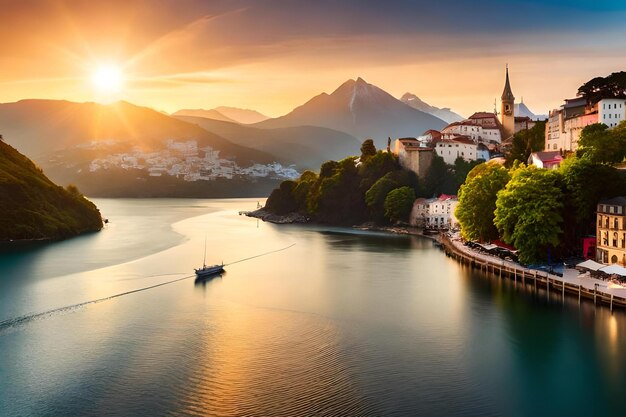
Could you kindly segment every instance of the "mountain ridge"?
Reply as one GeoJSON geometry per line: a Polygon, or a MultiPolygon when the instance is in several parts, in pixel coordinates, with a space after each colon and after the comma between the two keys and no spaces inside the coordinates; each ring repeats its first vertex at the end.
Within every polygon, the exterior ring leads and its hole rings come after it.
{"type": "Polygon", "coordinates": [[[380,88],[359,77],[355,80],[351,79],[344,82],[330,94],[324,92],[315,96],[285,115],[254,124],[253,127],[268,128],[303,126],[320,126],[348,133],[360,140],[367,138],[374,138],[379,147],[384,147],[388,137],[418,136],[428,129],[442,129],[447,123],[434,116],[413,108],[402,102],[380,88]]]}
{"type": "Polygon", "coordinates": [[[439,108],[426,103],[413,93],[407,92],[399,100],[413,108],[425,112],[441,119],[448,123],[458,122],[464,120],[465,118],[457,113],[453,112],[450,108],[439,108]]]}

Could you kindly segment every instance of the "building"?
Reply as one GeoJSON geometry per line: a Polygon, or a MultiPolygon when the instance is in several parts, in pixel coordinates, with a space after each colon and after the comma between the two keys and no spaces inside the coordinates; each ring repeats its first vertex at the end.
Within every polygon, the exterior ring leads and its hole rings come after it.
{"type": "Polygon", "coordinates": [[[394,148],[394,154],[397,155],[400,165],[405,169],[415,172],[420,178],[424,178],[430,167],[434,156],[433,148],[424,146],[420,141],[415,138],[400,138],[395,141],[394,148]]]}
{"type": "Polygon", "coordinates": [[[527,165],[534,165],[539,168],[551,169],[555,169],[559,167],[564,158],[559,151],[545,151],[541,152],[535,152],[531,153],[527,162],[527,165]]]}
{"type": "Polygon", "coordinates": [[[597,207],[596,261],[605,264],[619,264],[626,267],[626,197],[622,196],[606,200],[600,201],[597,207]]]}
{"type": "Polygon", "coordinates": [[[476,112],[466,120],[452,123],[441,130],[441,139],[452,139],[458,136],[466,136],[478,143],[484,143],[499,144],[502,140],[502,126],[495,113],[481,112],[476,112]]]}
{"type": "Polygon", "coordinates": [[[625,119],[626,104],[626,100],[611,98],[609,99],[603,99],[596,105],[598,117],[598,122],[607,125],[610,129],[616,126],[625,119]]]}
{"type": "Polygon", "coordinates": [[[503,127],[504,139],[507,139],[515,134],[515,119],[514,102],[515,98],[512,92],[509,79],[508,64],[506,67],[506,76],[504,89],[501,98],[501,123],[503,127]]]}
{"type": "Polygon", "coordinates": [[[444,159],[445,163],[448,164],[453,165],[456,159],[460,157],[467,161],[474,161],[478,159],[478,144],[466,136],[457,136],[452,139],[442,139],[436,143],[435,148],[437,155],[444,159]]]}
{"type": "MultiPolygon", "coordinates": [[[[492,153],[497,153],[501,151],[501,147],[505,142],[510,144],[511,139],[514,134],[520,131],[532,128],[536,123],[532,118],[527,115],[515,117],[515,98],[512,92],[507,65],[506,72],[504,89],[501,98],[501,111],[499,120],[496,110],[493,112],[476,112],[467,119],[457,122],[451,123],[441,130],[441,140],[453,140],[460,137],[468,138],[478,144],[482,143],[487,146],[492,153]]],[[[527,114],[533,114],[526,106],[523,106],[527,114]]],[[[487,156],[483,152],[482,156],[487,156]]]]}
{"type": "Polygon", "coordinates": [[[548,122],[546,125],[544,150],[549,151],[575,152],[578,149],[580,136],[583,129],[590,124],[601,123],[606,125],[610,128],[617,126],[620,122],[626,119],[626,100],[613,98],[603,99],[594,104],[588,104],[585,98],[576,98],[572,99],[566,99],[564,104],[560,108],[550,111],[548,122]]]}
{"type": "Polygon", "coordinates": [[[457,197],[453,195],[447,195],[443,194],[436,198],[426,199],[422,198],[416,199],[413,206],[409,221],[412,226],[430,229],[457,229],[459,225],[454,213],[458,203],[457,197]]]}

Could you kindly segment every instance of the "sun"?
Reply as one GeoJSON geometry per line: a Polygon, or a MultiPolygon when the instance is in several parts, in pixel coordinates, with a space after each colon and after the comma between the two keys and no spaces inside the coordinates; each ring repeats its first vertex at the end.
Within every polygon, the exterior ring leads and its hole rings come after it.
{"type": "Polygon", "coordinates": [[[105,94],[111,94],[120,92],[123,86],[124,80],[123,74],[120,68],[114,65],[108,65],[97,68],[91,77],[91,81],[94,88],[98,93],[105,94]]]}

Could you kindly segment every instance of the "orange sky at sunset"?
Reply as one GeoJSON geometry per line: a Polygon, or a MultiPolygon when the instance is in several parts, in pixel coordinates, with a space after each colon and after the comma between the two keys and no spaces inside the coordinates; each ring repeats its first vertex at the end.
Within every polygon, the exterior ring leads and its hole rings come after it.
{"type": "MultiPolygon", "coordinates": [[[[348,78],[362,77],[397,97],[410,90],[432,105],[449,107],[466,116],[475,111],[493,109],[493,100],[501,94],[505,63],[509,63],[513,92],[537,113],[544,113],[576,93],[578,86],[592,77],[626,69],[622,27],[612,23],[612,17],[623,19],[624,11],[619,8],[592,11],[604,19],[604,25],[590,25],[582,34],[571,25],[591,12],[575,1],[556,10],[540,1],[526,2],[524,15],[532,25],[507,8],[494,3],[488,14],[478,14],[483,23],[471,23],[473,10],[463,1],[447,1],[452,8],[417,2],[392,2],[382,11],[376,2],[320,2],[313,5],[303,1],[165,1],[157,3],[146,1],[23,1],[1,0],[3,23],[0,27],[0,103],[29,98],[45,98],[83,101],[120,99],[170,112],[183,108],[210,108],[222,105],[252,108],[272,116],[282,115],[320,92],[330,92],[348,78]],[[103,65],[120,66],[125,84],[114,94],[104,94],[92,85],[92,76],[103,65]],[[560,27],[534,17],[541,14],[562,13],[560,27]]],[[[512,8],[523,6],[512,1],[512,8]]]]}

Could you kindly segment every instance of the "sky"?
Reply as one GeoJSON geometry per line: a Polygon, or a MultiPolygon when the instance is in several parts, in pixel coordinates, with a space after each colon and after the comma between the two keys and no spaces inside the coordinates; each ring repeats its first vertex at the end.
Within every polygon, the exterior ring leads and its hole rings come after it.
{"type": "Polygon", "coordinates": [[[123,100],[169,112],[184,108],[212,108],[222,105],[256,109],[270,116],[281,116],[321,92],[331,92],[347,79],[360,77],[398,97],[409,91],[434,106],[449,107],[467,117],[475,111],[492,110],[503,89],[505,64],[509,65],[512,88],[518,102],[521,98],[537,114],[559,106],[564,98],[574,97],[579,86],[587,80],[626,69],[626,1],[536,0],[435,0],[431,1],[315,0],[0,0],[0,103],[29,98],[64,99],[74,101],[123,100]],[[92,77],[103,67],[120,68],[124,85],[111,92],[93,85],[92,77]]]}

